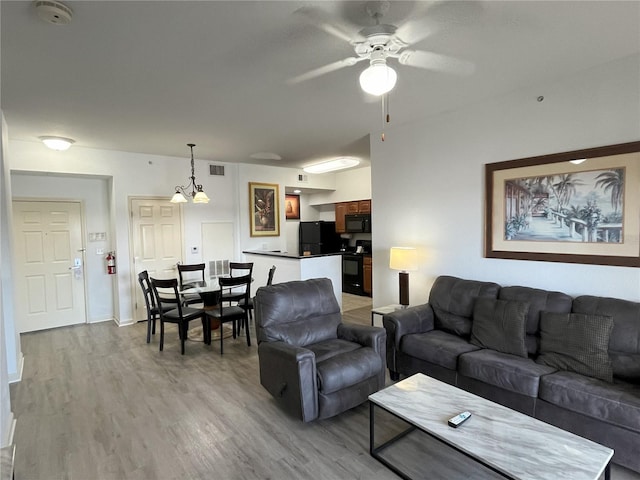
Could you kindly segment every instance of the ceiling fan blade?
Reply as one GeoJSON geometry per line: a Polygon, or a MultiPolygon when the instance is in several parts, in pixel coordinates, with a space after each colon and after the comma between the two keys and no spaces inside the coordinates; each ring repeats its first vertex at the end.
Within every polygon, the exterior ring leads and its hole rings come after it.
{"type": "Polygon", "coordinates": [[[314,7],[308,6],[297,9],[294,13],[303,17],[311,24],[340,39],[350,43],[359,38],[358,31],[355,27],[351,27],[347,25],[338,18],[325,11],[314,7]]]}
{"type": "Polygon", "coordinates": [[[397,57],[400,64],[410,66],[459,75],[463,76],[475,73],[475,66],[472,62],[441,54],[431,52],[416,50],[403,50],[397,57]]]}
{"type": "Polygon", "coordinates": [[[429,18],[422,18],[420,19],[409,20],[399,27],[395,33],[395,37],[402,41],[406,45],[413,45],[418,43],[437,32],[438,26],[436,22],[429,18]]]}
{"type": "Polygon", "coordinates": [[[365,58],[348,57],[346,58],[317,68],[295,77],[288,79],[287,84],[292,85],[297,84],[320,76],[340,69],[345,67],[352,66],[361,61],[367,59],[365,58]]]}

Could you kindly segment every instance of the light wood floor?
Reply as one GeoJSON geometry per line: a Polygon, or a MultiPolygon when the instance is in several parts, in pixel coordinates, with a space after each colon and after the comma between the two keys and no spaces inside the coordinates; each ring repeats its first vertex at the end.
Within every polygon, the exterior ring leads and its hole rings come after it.
{"type": "MultiPolygon", "coordinates": [[[[256,344],[248,348],[244,338],[225,340],[225,354],[220,356],[218,343],[209,346],[188,340],[186,355],[181,356],[175,328],[167,329],[164,352],[158,352],[158,334],[149,345],[145,343],[146,327],[144,323],[122,328],[108,322],[23,334],[21,338],[25,364],[22,382],[11,385],[12,407],[17,419],[16,434],[16,479],[246,479],[394,479],[398,478],[369,455],[369,409],[365,404],[332,419],[305,424],[285,414],[260,385],[256,344]]],[[[422,473],[438,479],[487,478],[474,465],[449,459],[441,446],[432,447],[439,457],[430,460],[425,454],[427,439],[418,439],[414,448],[404,452],[422,473]]],[[[357,306],[345,313],[345,320],[371,323],[367,307],[357,306]]],[[[379,425],[381,435],[389,435],[401,427],[383,416],[379,425]]],[[[612,479],[640,479],[614,467],[612,479]]]]}

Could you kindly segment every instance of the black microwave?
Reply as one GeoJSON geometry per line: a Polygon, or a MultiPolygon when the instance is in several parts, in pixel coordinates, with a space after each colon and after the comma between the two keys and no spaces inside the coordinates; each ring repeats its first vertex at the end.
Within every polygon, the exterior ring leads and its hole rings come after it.
{"type": "Polygon", "coordinates": [[[371,233],[371,215],[367,214],[355,214],[351,215],[345,215],[345,228],[347,233],[371,233]]]}

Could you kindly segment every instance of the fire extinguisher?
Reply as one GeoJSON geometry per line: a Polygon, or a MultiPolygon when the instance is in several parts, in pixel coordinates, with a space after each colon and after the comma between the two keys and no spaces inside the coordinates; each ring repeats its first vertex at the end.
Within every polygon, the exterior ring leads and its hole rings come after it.
{"type": "Polygon", "coordinates": [[[106,258],[107,266],[107,274],[112,275],[116,273],[116,271],[115,252],[109,252],[106,258]]]}

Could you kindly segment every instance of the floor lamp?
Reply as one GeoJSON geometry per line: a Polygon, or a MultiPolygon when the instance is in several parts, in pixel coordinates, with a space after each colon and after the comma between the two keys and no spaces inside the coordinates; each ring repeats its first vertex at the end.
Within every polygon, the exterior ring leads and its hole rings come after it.
{"type": "Polygon", "coordinates": [[[392,247],[390,250],[390,259],[389,268],[396,270],[400,270],[399,277],[399,302],[405,309],[409,304],[409,275],[408,271],[413,271],[417,270],[417,253],[415,248],[411,247],[392,247]]]}

